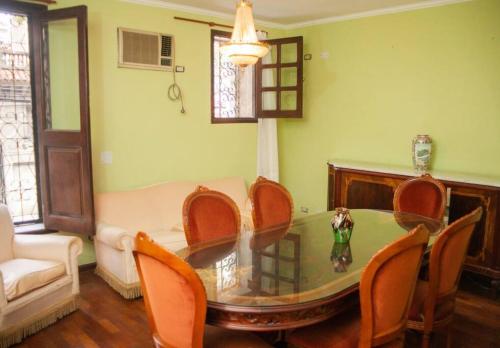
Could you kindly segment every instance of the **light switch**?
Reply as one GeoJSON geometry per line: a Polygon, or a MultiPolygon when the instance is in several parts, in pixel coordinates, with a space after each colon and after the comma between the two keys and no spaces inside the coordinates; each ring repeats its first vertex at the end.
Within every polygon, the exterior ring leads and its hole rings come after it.
{"type": "Polygon", "coordinates": [[[110,151],[105,151],[101,152],[101,163],[108,165],[112,164],[113,159],[112,152],[110,151]]]}
{"type": "Polygon", "coordinates": [[[321,59],[325,60],[329,59],[330,55],[328,51],[324,51],[323,53],[322,51],[320,55],[321,59]]]}

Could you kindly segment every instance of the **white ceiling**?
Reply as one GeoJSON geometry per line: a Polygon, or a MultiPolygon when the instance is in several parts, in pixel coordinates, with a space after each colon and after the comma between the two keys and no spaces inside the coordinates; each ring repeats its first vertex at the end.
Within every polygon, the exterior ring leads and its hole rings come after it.
{"type": "MultiPolygon", "coordinates": [[[[346,19],[379,14],[397,12],[461,2],[470,0],[253,0],[254,15],[258,22],[280,26],[292,26],[312,24],[318,22],[331,21],[337,19],[346,19]]],[[[234,15],[237,0],[124,0],[127,1],[172,8],[194,12],[227,16],[234,15]]]]}

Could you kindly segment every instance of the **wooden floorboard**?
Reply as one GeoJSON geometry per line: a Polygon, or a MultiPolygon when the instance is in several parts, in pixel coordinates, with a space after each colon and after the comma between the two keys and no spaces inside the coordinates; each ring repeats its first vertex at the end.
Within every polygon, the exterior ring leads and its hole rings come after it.
{"type": "MultiPolygon", "coordinates": [[[[99,347],[112,348],[134,348],[153,347],[142,300],[125,300],[113,290],[90,270],[81,273],[80,277],[81,289],[80,310],[64,318],[53,325],[26,339],[15,347],[30,348],[59,348],[70,347],[93,348],[99,347]]],[[[500,348],[500,300],[492,300],[474,293],[461,291],[457,299],[456,314],[452,329],[452,347],[461,348],[500,348]]],[[[407,337],[407,347],[419,347],[419,336],[409,333],[407,337]]],[[[433,347],[443,347],[441,338],[437,337],[434,341],[433,347]]]]}

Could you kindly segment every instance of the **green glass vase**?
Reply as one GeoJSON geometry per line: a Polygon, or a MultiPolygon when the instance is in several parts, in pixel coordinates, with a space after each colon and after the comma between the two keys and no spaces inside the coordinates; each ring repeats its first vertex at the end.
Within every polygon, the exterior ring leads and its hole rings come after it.
{"type": "Polygon", "coordinates": [[[334,215],[331,221],[332,226],[335,240],[335,243],[347,243],[350,241],[354,225],[354,221],[353,221],[349,211],[347,208],[336,208],[334,215]]]}

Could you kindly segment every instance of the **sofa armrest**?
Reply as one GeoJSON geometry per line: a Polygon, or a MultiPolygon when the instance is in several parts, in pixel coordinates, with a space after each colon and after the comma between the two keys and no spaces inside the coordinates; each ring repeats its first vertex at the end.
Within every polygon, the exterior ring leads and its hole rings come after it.
{"type": "Polygon", "coordinates": [[[4,287],[3,276],[2,272],[0,270],[0,316],[3,308],[4,307],[5,307],[7,303],[7,299],[6,299],[4,287]]]}
{"type": "Polygon", "coordinates": [[[133,234],[127,229],[119,226],[102,223],[98,223],[97,228],[96,239],[116,249],[124,250],[128,247],[133,247],[135,244],[135,239],[133,234]]]}
{"type": "Polygon", "coordinates": [[[43,260],[51,260],[63,262],[66,266],[67,274],[78,273],[78,262],[77,257],[82,253],[83,243],[81,239],[77,237],[48,234],[46,235],[15,235],[13,243],[14,258],[23,258],[43,260]]]}

